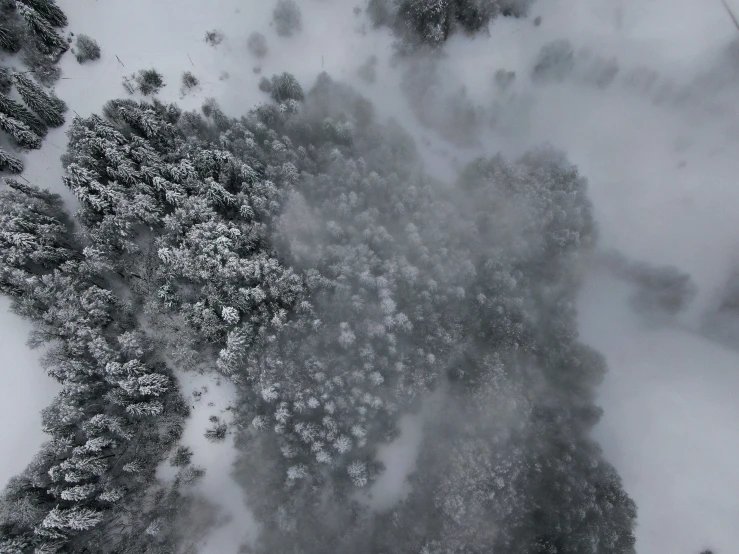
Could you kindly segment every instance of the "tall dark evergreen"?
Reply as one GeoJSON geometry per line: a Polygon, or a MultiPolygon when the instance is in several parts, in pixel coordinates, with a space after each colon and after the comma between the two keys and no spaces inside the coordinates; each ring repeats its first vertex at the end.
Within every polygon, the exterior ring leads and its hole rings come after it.
{"type": "Polygon", "coordinates": [[[36,38],[39,47],[49,54],[58,55],[67,50],[69,46],[65,39],[56,32],[50,22],[41,14],[31,7],[23,3],[18,2],[16,3],[18,11],[25,21],[31,36],[36,38]]]}
{"type": "Polygon", "coordinates": [[[19,0],[20,2],[33,9],[48,21],[52,26],[59,27],[63,27],[67,25],[68,21],[66,16],[62,10],[55,4],[53,0],[19,0]]]}
{"type": "Polygon", "coordinates": [[[12,79],[10,71],[6,68],[0,67],[0,93],[5,94],[11,91],[12,83],[12,79]]]}
{"type": "Polygon", "coordinates": [[[63,114],[67,108],[65,103],[52,94],[46,92],[43,88],[30,78],[20,73],[15,73],[13,79],[17,90],[24,102],[43,122],[51,127],[57,127],[62,125],[65,120],[63,114]]]}
{"type": "Polygon", "coordinates": [[[0,113],[18,120],[26,124],[34,133],[43,138],[47,133],[48,127],[36,117],[21,104],[11,99],[4,94],[0,94],[0,113]]]}
{"type": "Polygon", "coordinates": [[[1,113],[0,114],[0,129],[9,135],[14,142],[20,147],[26,149],[38,149],[41,145],[41,138],[33,132],[25,123],[1,113]]]}
{"type": "Polygon", "coordinates": [[[0,148],[0,171],[8,171],[12,173],[21,173],[24,168],[22,161],[16,157],[10,154],[4,150],[0,148]]]}
{"type": "Polygon", "coordinates": [[[4,25],[0,25],[0,48],[11,53],[17,53],[21,48],[21,40],[15,29],[8,27],[4,25]]]}
{"type": "Polygon", "coordinates": [[[412,51],[422,48],[439,48],[457,28],[471,34],[483,31],[494,18],[506,16],[519,17],[525,16],[533,0],[369,0],[367,11],[376,25],[387,25],[393,28],[401,40],[399,45],[402,51],[412,51]]]}

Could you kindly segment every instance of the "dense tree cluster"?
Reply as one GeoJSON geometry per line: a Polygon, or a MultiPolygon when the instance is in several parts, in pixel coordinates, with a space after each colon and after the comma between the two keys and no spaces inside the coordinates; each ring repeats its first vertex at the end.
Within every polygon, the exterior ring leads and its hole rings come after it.
{"type": "Polygon", "coordinates": [[[367,11],[376,25],[387,25],[394,29],[401,41],[400,45],[401,51],[411,52],[423,47],[439,48],[455,30],[460,29],[466,33],[473,34],[485,30],[493,19],[504,16],[521,17],[526,15],[532,0],[369,0],[367,11]]]}
{"type": "MultiPolygon", "coordinates": [[[[21,58],[31,71],[20,73],[13,73],[5,67],[0,67],[0,129],[9,136],[13,145],[20,151],[39,148],[49,126],[60,126],[64,121],[63,114],[66,109],[64,103],[43,89],[29,74],[35,74],[35,78],[46,85],[58,77],[58,69],[55,64],[59,57],[68,47],[66,40],[61,37],[54,28],[66,26],[67,19],[59,7],[50,0],[0,0],[0,49],[11,54],[21,53],[21,58]],[[8,97],[13,84],[26,105],[33,113],[24,106],[8,97]]],[[[16,154],[0,148],[0,170],[18,174],[23,171],[23,164],[16,154]]]]}
{"type": "Polygon", "coordinates": [[[140,329],[126,301],[115,293],[104,269],[75,240],[58,196],[7,179],[8,187],[0,191],[0,243],[0,289],[13,299],[13,311],[33,322],[31,345],[46,345],[44,364],[49,375],[61,383],[61,391],[42,415],[44,429],[51,437],[26,470],[8,484],[0,501],[0,549],[4,552],[98,552],[129,548],[142,552],[159,539],[143,532],[155,521],[166,518],[167,502],[150,507],[148,494],[179,495],[178,488],[149,490],[157,465],[178,438],[187,412],[172,384],[172,376],[140,329]]]}
{"type": "MultiPolygon", "coordinates": [[[[158,102],[110,101],[101,115],[72,121],[64,181],[80,201],[78,246],[55,198],[15,184],[4,203],[2,289],[16,299],[16,310],[38,324],[34,340],[50,343],[49,370],[66,388],[44,417],[53,441],[5,494],[8,502],[30,507],[22,521],[6,513],[0,523],[7,544],[24,553],[37,543],[86,551],[174,552],[177,521],[171,502],[189,493],[181,488],[202,473],[190,464],[191,451],[176,445],[184,414],[168,368],[219,371],[239,386],[235,425],[240,453],[237,470],[261,529],[258,552],[456,552],[579,552],[631,554],[634,506],[588,433],[599,417],[593,391],[605,368],[601,357],[577,341],[574,307],[580,257],[591,248],[596,238],[584,180],[560,153],[537,150],[512,163],[497,156],[470,164],[452,189],[425,175],[412,139],[397,124],[376,121],[370,102],[323,74],[307,95],[292,74],[281,74],[267,83],[273,100],[231,120],[211,101],[198,114],[158,102]],[[441,405],[427,420],[411,496],[389,514],[373,514],[357,497],[383,469],[376,459],[378,445],[398,435],[398,417],[416,409],[434,392],[441,405]],[[152,470],[170,450],[179,474],[172,488],[154,483],[152,470]]],[[[222,441],[229,428],[216,417],[205,436],[222,441]]]]}
{"type": "Polygon", "coordinates": [[[588,435],[600,414],[594,403],[594,388],[604,372],[603,358],[577,341],[574,302],[577,281],[576,260],[593,242],[592,216],[581,179],[563,158],[549,151],[528,154],[513,166],[498,158],[473,163],[464,173],[458,186],[470,196],[471,233],[464,238],[475,258],[478,278],[468,289],[463,354],[452,368],[444,401],[428,422],[410,497],[386,516],[378,552],[549,552],[632,553],[634,540],[631,528],[636,508],[624,492],[615,470],[602,459],[600,450],[588,435]],[[510,213],[515,206],[523,212],[510,213]]]}

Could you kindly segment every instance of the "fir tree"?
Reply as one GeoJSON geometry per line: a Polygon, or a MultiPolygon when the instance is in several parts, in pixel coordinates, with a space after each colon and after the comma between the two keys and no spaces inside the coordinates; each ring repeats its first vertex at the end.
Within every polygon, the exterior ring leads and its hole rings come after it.
{"type": "Polygon", "coordinates": [[[82,34],[77,36],[75,47],[76,46],[75,56],[78,62],[82,64],[87,61],[96,60],[101,57],[101,51],[97,42],[89,36],[82,34]]]}
{"type": "Polygon", "coordinates": [[[33,9],[46,19],[52,26],[59,27],[64,27],[68,23],[67,18],[63,11],[51,0],[18,0],[33,9]]]}
{"type": "Polygon", "coordinates": [[[542,84],[553,82],[562,82],[572,74],[575,62],[574,57],[574,52],[571,43],[565,39],[560,39],[544,44],[537,57],[532,73],[532,80],[536,83],[542,84]]]}
{"type": "Polygon", "coordinates": [[[31,35],[38,39],[36,43],[48,53],[55,53],[59,54],[67,50],[69,46],[67,42],[55,31],[50,23],[38,12],[28,5],[16,2],[19,12],[24,19],[31,35]]]}
{"type": "Polygon", "coordinates": [[[155,94],[159,92],[161,88],[165,86],[162,74],[155,69],[151,69],[139,71],[135,78],[135,80],[141,93],[146,96],[146,95],[155,94]]]}
{"type": "Polygon", "coordinates": [[[15,73],[13,77],[16,88],[26,105],[37,114],[43,122],[52,127],[56,127],[61,126],[64,122],[63,112],[67,109],[66,104],[61,100],[50,94],[48,94],[37,84],[31,79],[20,73],[15,73]]]}
{"type": "Polygon", "coordinates": [[[268,90],[272,99],[277,102],[284,102],[288,100],[304,101],[304,95],[303,89],[295,77],[289,73],[285,72],[280,75],[273,76],[268,90]]]}
{"type": "Polygon", "coordinates": [[[0,93],[5,94],[9,93],[12,86],[12,79],[10,71],[7,68],[3,67],[0,70],[0,93]]]}
{"type": "Polygon", "coordinates": [[[0,112],[9,117],[19,120],[28,126],[35,133],[41,137],[45,136],[47,132],[47,127],[21,104],[0,93],[0,112]]]}
{"type": "Polygon", "coordinates": [[[6,170],[12,173],[21,173],[24,168],[23,164],[20,159],[13,156],[4,150],[0,148],[0,170],[6,170]]]}
{"type": "Polygon", "coordinates": [[[0,26],[0,48],[11,53],[17,53],[21,48],[21,41],[18,35],[14,29],[1,25],[0,26]]]}
{"type": "Polygon", "coordinates": [[[59,78],[61,74],[61,70],[57,64],[58,57],[44,52],[36,47],[30,47],[22,49],[21,59],[37,81],[47,87],[53,85],[59,78]]]}
{"type": "Polygon", "coordinates": [[[0,129],[6,132],[19,147],[27,149],[38,149],[41,145],[41,139],[27,125],[20,121],[0,113],[0,129]]]}

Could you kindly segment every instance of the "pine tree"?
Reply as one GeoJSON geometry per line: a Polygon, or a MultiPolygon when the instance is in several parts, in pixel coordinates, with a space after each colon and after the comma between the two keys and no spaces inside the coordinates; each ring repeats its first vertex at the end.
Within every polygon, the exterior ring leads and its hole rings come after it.
{"type": "Polygon", "coordinates": [[[2,209],[0,216],[3,232],[3,248],[0,257],[0,272],[11,268],[29,276],[45,274],[48,269],[74,257],[68,224],[64,215],[61,197],[46,191],[37,189],[10,178],[4,178],[7,188],[0,189],[0,196],[2,200],[2,209]]]}
{"type": "Polygon", "coordinates": [[[271,80],[269,91],[271,98],[277,102],[284,102],[289,100],[304,101],[304,93],[300,84],[293,74],[285,72],[280,75],[273,76],[271,80]]]}
{"type": "Polygon", "coordinates": [[[67,109],[66,104],[62,101],[54,96],[46,93],[41,86],[40,86],[31,79],[20,73],[15,73],[13,77],[16,88],[26,105],[37,114],[42,121],[52,127],[56,127],[61,126],[64,122],[63,112],[67,109]]]}
{"type": "Polygon", "coordinates": [[[4,67],[0,67],[0,93],[5,94],[9,93],[11,89],[12,85],[12,79],[10,71],[4,67]]]}
{"type": "Polygon", "coordinates": [[[441,45],[448,37],[453,27],[454,2],[450,0],[404,0],[401,4],[398,11],[399,15],[406,23],[407,28],[416,34],[418,40],[422,43],[436,47],[441,45]]]}
{"type": "Polygon", "coordinates": [[[23,164],[20,159],[13,156],[4,150],[0,148],[0,170],[5,170],[9,171],[13,173],[21,173],[24,168],[23,164]]]}
{"type": "Polygon", "coordinates": [[[9,134],[16,144],[22,148],[31,149],[38,149],[41,145],[41,139],[26,125],[22,122],[7,116],[4,114],[0,114],[0,129],[9,134]]]}
{"type": "Polygon", "coordinates": [[[0,112],[10,117],[21,121],[33,130],[38,136],[43,137],[47,134],[47,126],[37,118],[21,104],[0,93],[0,112]]]}
{"type": "Polygon", "coordinates": [[[484,30],[492,19],[502,16],[521,17],[525,15],[532,0],[370,0],[367,11],[376,26],[389,25],[402,37],[402,42],[397,46],[411,51],[424,46],[441,47],[458,26],[467,33],[476,33],[484,30]]]}
{"type": "Polygon", "coordinates": [[[19,0],[24,4],[37,11],[42,16],[52,25],[56,27],[64,27],[68,23],[67,18],[63,11],[51,0],[19,0]]]}
{"type": "Polygon", "coordinates": [[[76,50],[75,57],[79,63],[84,63],[87,61],[100,59],[101,51],[97,42],[89,36],[82,34],[78,34],[76,41],[76,50]]]}
{"type": "Polygon", "coordinates": [[[13,29],[0,25],[0,48],[11,53],[17,53],[21,48],[21,42],[19,37],[13,29]]]}
{"type": "Polygon", "coordinates": [[[61,53],[67,50],[69,46],[67,42],[57,33],[49,22],[39,12],[23,3],[17,2],[18,11],[24,19],[31,35],[36,37],[39,45],[49,54],[56,53],[61,53]]]}

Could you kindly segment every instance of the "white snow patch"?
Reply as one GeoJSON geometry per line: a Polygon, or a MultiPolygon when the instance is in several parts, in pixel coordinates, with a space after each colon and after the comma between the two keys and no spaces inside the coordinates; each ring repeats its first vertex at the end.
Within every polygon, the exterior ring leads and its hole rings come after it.
{"type": "Polygon", "coordinates": [[[596,437],[603,445],[606,456],[619,470],[626,489],[638,506],[637,551],[641,554],[696,554],[710,547],[716,553],[734,553],[739,542],[737,494],[739,483],[736,461],[739,454],[739,406],[735,399],[739,387],[739,355],[684,329],[648,328],[628,309],[629,285],[602,274],[594,274],[587,280],[580,299],[581,338],[605,354],[609,363],[609,372],[601,389],[600,402],[606,413],[596,430],[596,437]]]}
{"type": "MultiPolygon", "coordinates": [[[[205,430],[214,425],[209,419],[213,416],[230,425],[233,420],[232,408],[235,404],[237,394],[234,385],[223,377],[194,373],[176,372],[180,389],[191,410],[180,444],[191,448],[193,454],[191,463],[206,470],[196,489],[208,501],[219,508],[218,519],[220,524],[203,538],[198,550],[203,553],[238,554],[240,545],[254,543],[258,533],[258,526],[251,512],[247,507],[244,489],[233,480],[232,471],[237,454],[234,442],[234,434],[230,427],[225,441],[213,442],[204,437],[205,430]]],[[[165,461],[158,473],[159,478],[167,479],[172,472],[165,461]]]]}
{"type": "Polygon", "coordinates": [[[407,479],[415,468],[418,451],[423,434],[423,417],[421,413],[402,416],[399,423],[400,436],[396,439],[379,447],[377,457],[385,466],[385,470],[371,486],[367,493],[357,496],[360,500],[376,511],[384,511],[389,509],[408,495],[411,489],[407,479]]]}
{"type": "Polygon", "coordinates": [[[41,431],[41,410],[49,404],[59,389],[58,384],[47,376],[39,366],[40,351],[30,351],[25,344],[32,326],[9,311],[10,301],[0,296],[0,378],[0,389],[3,393],[0,405],[0,449],[0,490],[4,487],[10,478],[23,470],[38,451],[42,443],[50,438],[41,431]]]}

